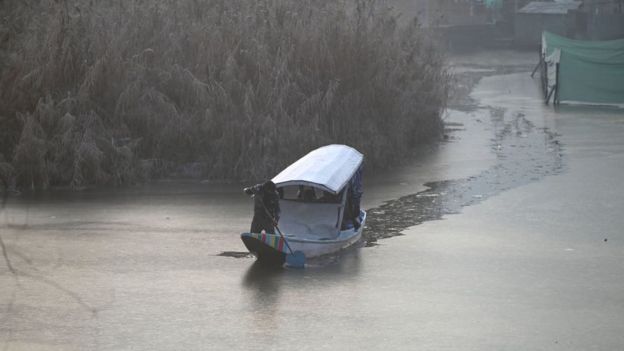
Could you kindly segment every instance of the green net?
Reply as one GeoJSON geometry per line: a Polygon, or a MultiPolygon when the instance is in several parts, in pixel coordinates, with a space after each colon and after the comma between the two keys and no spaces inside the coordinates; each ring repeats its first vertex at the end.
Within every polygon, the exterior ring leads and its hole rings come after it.
{"type": "Polygon", "coordinates": [[[582,41],[565,38],[548,32],[543,32],[543,51],[546,56],[559,61],[559,70],[556,79],[558,100],[564,102],[580,102],[606,104],[624,104],[624,39],[607,41],[582,41]]]}

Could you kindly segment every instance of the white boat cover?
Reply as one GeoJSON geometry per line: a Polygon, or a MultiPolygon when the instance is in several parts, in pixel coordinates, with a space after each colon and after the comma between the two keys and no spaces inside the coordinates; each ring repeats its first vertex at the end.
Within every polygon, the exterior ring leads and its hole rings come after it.
{"type": "Polygon", "coordinates": [[[293,235],[302,239],[323,240],[335,239],[338,235],[340,231],[338,225],[341,204],[325,203],[311,203],[301,202],[294,200],[280,200],[281,214],[281,218],[279,224],[280,229],[284,235],[293,235]]]}
{"type": "Polygon", "coordinates": [[[312,151],[289,166],[272,179],[277,187],[296,185],[312,186],[335,194],[339,193],[351,178],[361,165],[363,160],[363,155],[353,148],[345,145],[334,144],[322,147],[312,151]]]}

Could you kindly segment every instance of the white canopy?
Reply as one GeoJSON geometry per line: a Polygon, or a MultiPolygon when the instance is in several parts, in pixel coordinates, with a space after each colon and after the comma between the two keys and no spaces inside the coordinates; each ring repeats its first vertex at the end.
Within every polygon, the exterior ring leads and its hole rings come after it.
{"type": "Polygon", "coordinates": [[[363,155],[355,149],[345,145],[332,144],[322,147],[312,151],[289,166],[272,179],[277,187],[296,185],[312,186],[336,194],[341,191],[361,165],[363,160],[363,155]]]}

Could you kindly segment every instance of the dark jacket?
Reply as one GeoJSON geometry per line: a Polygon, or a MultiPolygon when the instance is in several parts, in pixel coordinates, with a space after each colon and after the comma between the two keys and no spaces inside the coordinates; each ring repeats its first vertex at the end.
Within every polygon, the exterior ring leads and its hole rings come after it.
{"type": "Polygon", "coordinates": [[[262,230],[272,233],[274,232],[274,224],[279,221],[280,216],[279,195],[274,186],[266,186],[267,182],[263,184],[258,184],[252,187],[245,188],[244,191],[249,195],[253,195],[254,199],[254,217],[252,223],[252,232],[259,232],[262,230]]]}

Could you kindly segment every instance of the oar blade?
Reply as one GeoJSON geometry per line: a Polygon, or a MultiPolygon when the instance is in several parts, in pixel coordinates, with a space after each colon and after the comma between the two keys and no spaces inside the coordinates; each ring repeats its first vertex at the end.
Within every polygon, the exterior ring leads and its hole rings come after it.
{"type": "Polygon", "coordinates": [[[304,268],[305,266],[305,256],[303,252],[299,251],[295,251],[295,252],[286,255],[286,264],[288,267],[297,268],[304,268]]]}

